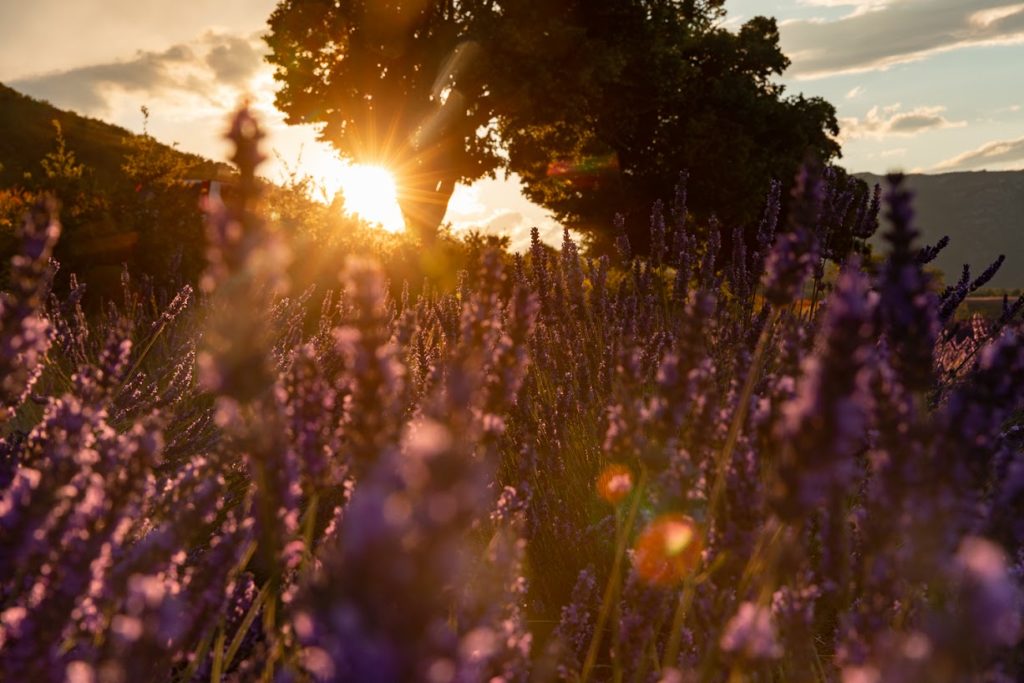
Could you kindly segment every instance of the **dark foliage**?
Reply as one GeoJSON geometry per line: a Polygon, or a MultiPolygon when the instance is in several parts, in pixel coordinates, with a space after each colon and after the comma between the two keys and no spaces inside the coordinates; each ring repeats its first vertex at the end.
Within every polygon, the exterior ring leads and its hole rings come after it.
{"type": "Polygon", "coordinates": [[[819,98],[789,97],[774,80],[790,63],[780,50],[776,21],[756,16],[734,34],[718,25],[724,14],[722,0],[555,0],[548,2],[479,0],[390,2],[283,0],[272,15],[267,39],[281,88],[277,103],[293,123],[323,123],[321,135],[347,158],[386,164],[398,172],[402,208],[409,228],[428,234],[438,227],[456,181],[470,181],[502,169],[520,174],[528,197],[551,210],[561,221],[594,237],[596,246],[608,248],[615,237],[612,218],[620,211],[635,249],[647,253],[647,214],[653,201],[671,196],[679,171],[690,170],[695,184],[691,209],[705,222],[714,212],[731,224],[754,222],[761,207],[756,198],[772,178],[790,179],[808,152],[827,162],[839,154],[834,107],[819,98]],[[508,152],[507,160],[498,154],[499,140],[508,152]]]}

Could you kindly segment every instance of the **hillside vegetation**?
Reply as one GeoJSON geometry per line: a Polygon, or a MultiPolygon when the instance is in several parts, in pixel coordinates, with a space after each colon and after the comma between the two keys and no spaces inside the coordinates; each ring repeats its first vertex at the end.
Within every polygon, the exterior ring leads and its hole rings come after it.
{"type": "MultiPolygon", "coordinates": [[[[41,162],[42,155],[54,146],[54,121],[59,122],[69,147],[74,150],[79,161],[92,170],[99,185],[108,188],[118,188],[127,182],[123,167],[130,150],[129,142],[139,136],[121,127],[55,107],[49,103],[32,98],[0,83],[0,163],[0,188],[34,183],[26,174],[37,180],[43,173],[41,162]]],[[[170,146],[157,143],[165,152],[179,155],[181,160],[197,178],[215,177],[230,172],[230,168],[197,155],[182,152],[170,146]]]]}
{"type": "MultiPolygon", "coordinates": [[[[70,286],[72,273],[89,286],[86,294],[78,293],[87,309],[96,309],[106,300],[120,297],[123,271],[165,287],[189,283],[195,286],[205,262],[206,237],[200,204],[201,190],[180,180],[217,178],[235,183],[238,176],[231,166],[179,151],[146,135],[133,134],[122,128],[59,109],[0,85],[0,129],[8,133],[0,138],[0,284],[9,278],[6,263],[19,248],[15,230],[39,194],[55,195],[60,204],[62,237],[54,252],[62,267],[57,275],[59,289],[70,286]]],[[[337,196],[332,204],[311,200],[315,188],[310,178],[295,174],[279,184],[259,180],[264,192],[263,209],[287,237],[293,256],[288,274],[299,289],[318,283],[328,288],[336,285],[339,265],[347,255],[360,254],[385,262],[388,275],[394,283],[409,282],[414,293],[428,280],[434,286],[454,287],[459,269],[465,268],[484,247],[507,244],[503,238],[470,232],[457,237],[444,230],[431,237],[429,251],[408,236],[388,234],[346,213],[337,196]]]]}

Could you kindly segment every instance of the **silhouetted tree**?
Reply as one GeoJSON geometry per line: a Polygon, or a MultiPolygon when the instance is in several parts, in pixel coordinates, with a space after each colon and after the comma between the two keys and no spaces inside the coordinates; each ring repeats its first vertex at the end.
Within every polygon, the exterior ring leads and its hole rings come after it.
{"type": "Polygon", "coordinates": [[[723,28],[723,0],[365,0],[282,0],[270,19],[270,58],[282,87],[277,102],[292,123],[321,123],[323,137],[349,159],[386,164],[397,171],[403,213],[411,226],[431,231],[439,223],[456,182],[473,180],[503,167],[522,176],[527,195],[567,224],[599,238],[610,236],[613,213],[624,212],[634,244],[643,249],[652,200],[669,197],[681,170],[690,170],[692,209],[731,221],[750,221],[759,211],[770,178],[789,179],[809,151],[825,162],[839,154],[834,107],[819,98],[789,97],[774,79],[788,67],[774,20],[756,16],[734,32],[723,28]]]}
{"type": "Polygon", "coordinates": [[[491,2],[450,0],[282,0],[270,17],[267,41],[271,49],[269,61],[277,67],[276,77],[282,85],[276,104],[287,114],[289,123],[322,123],[321,138],[333,144],[344,158],[358,162],[384,164],[396,174],[401,208],[409,228],[432,231],[439,225],[457,181],[470,182],[494,171],[500,164],[496,134],[487,127],[493,116],[487,95],[478,78],[470,92],[465,74],[479,45],[466,37],[473,19],[491,10],[491,2]]]}
{"type": "Polygon", "coordinates": [[[764,193],[773,178],[788,182],[808,153],[825,162],[839,155],[835,109],[823,99],[785,96],[784,87],[774,81],[790,64],[780,48],[776,20],[757,16],[735,31],[723,28],[723,0],[505,0],[501,16],[488,18],[487,72],[500,113],[499,134],[509,150],[509,169],[522,177],[527,195],[566,223],[600,239],[610,237],[612,218],[619,211],[626,215],[626,228],[635,247],[645,248],[648,233],[647,222],[654,199],[670,200],[681,170],[689,171],[689,207],[699,215],[715,213],[727,223],[750,222],[762,211],[764,193]]]}

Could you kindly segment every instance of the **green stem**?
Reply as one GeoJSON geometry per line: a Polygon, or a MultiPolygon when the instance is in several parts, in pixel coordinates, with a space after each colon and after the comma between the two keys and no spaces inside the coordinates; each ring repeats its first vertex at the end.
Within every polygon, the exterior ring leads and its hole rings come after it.
{"type": "Polygon", "coordinates": [[[595,665],[603,634],[611,609],[620,579],[622,562],[625,555],[625,547],[636,518],[643,495],[647,477],[647,471],[643,468],[627,517],[626,522],[618,539],[612,570],[606,586],[594,633],[589,645],[580,677],[580,683],[586,683],[595,665]]]}
{"type": "Polygon", "coordinates": [[[812,296],[808,309],[807,322],[812,321],[816,310],[819,291],[820,284],[820,280],[816,278],[813,283],[812,296]]]}
{"type": "Polygon", "coordinates": [[[694,597],[696,583],[692,576],[686,578],[682,592],[679,597],[674,615],[669,638],[662,663],[662,670],[675,666],[678,659],[681,641],[682,631],[686,616],[694,597]]]}
{"type": "Polygon", "coordinates": [[[145,346],[137,359],[114,392],[115,397],[119,394],[141,367],[157,340],[161,335],[166,327],[166,323],[161,323],[148,340],[145,346]]]}
{"type": "MultiPolygon", "coordinates": [[[[619,597],[618,585],[612,600],[613,608],[612,647],[613,675],[613,683],[622,683],[623,676],[622,657],[620,638],[620,629],[614,626],[621,623],[621,607],[619,597]]],[[[620,510],[616,508],[616,537],[617,545],[625,534],[621,517],[620,510]]]]}
{"type": "Polygon", "coordinates": [[[220,683],[223,670],[223,659],[226,636],[223,620],[218,630],[214,646],[214,656],[210,681],[213,683],[220,683]]]}
{"type": "Polygon", "coordinates": [[[224,656],[224,669],[229,670],[239,649],[240,648],[245,636],[263,604],[267,599],[272,589],[272,587],[269,581],[261,590],[243,619],[234,635],[230,644],[224,656]]]}
{"type": "Polygon", "coordinates": [[[194,656],[179,679],[177,679],[178,683],[189,683],[200,665],[204,662],[208,653],[217,629],[211,629],[204,637],[196,651],[194,656]]]}
{"type": "Polygon", "coordinates": [[[709,523],[718,516],[724,493],[726,474],[735,447],[746,420],[750,399],[763,367],[766,349],[774,328],[780,316],[780,309],[774,309],[760,334],[751,363],[751,367],[747,373],[725,443],[716,460],[716,472],[709,502],[709,523]]]}
{"type": "Polygon", "coordinates": [[[263,680],[268,682],[273,680],[276,661],[280,652],[281,641],[278,636],[277,625],[277,606],[280,590],[279,579],[271,579],[270,588],[264,608],[264,632],[271,644],[263,673],[263,680]]]}
{"type": "Polygon", "coordinates": [[[746,678],[740,669],[734,666],[730,668],[728,680],[728,683],[744,683],[746,680],[746,678]]]}

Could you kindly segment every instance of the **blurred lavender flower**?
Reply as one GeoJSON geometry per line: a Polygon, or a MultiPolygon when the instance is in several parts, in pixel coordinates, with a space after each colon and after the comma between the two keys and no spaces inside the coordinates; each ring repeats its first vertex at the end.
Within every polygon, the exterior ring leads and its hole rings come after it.
{"type": "Polygon", "coordinates": [[[886,198],[889,207],[887,216],[892,227],[883,237],[891,246],[889,257],[885,264],[878,287],[880,293],[879,314],[882,329],[890,348],[892,362],[901,379],[911,391],[923,391],[930,388],[933,377],[933,354],[939,323],[936,298],[930,287],[930,280],[923,270],[913,245],[919,233],[913,226],[913,211],[910,204],[912,194],[903,188],[903,176],[893,175],[888,178],[891,188],[886,198]]]}
{"type": "Polygon", "coordinates": [[[869,403],[868,371],[873,342],[873,309],[869,300],[867,279],[855,264],[850,264],[841,274],[835,291],[827,306],[826,320],[820,334],[820,354],[810,357],[805,364],[805,376],[793,401],[788,405],[782,438],[787,445],[779,470],[781,488],[775,492],[774,504],[785,519],[800,519],[812,509],[829,500],[836,500],[852,481],[856,466],[854,456],[864,447],[864,432],[869,403]]]}
{"type": "Polygon", "coordinates": [[[933,246],[927,245],[921,248],[918,253],[917,260],[919,264],[924,265],[934,261],[938,256],[948,245],[950,241],[949,236],[944,236],[933,246]]]}
{"type": "Polygon", "coordinates": [[[965,616],[971,621],[964,630],[982,647],[1013,647],[1018,645],[1024,636],[1024,593],[1009,573],[1008,558],[1003,550],[989,541],[975,537],[967,537],[962,542],[956,557],[956,568],[959,574],[960,589],[963,593],[961,599],[966,608],[965,616]]]}
{"type": "Polygon", "coordinates": [[[764,293],[767,300],[774,305],[780,306],[788,304],[801,295],[803,286],[818,259],[819,244],[816,235],[823,200],[820,170],[814,164],[805,164],[798,175],[792,194],[794,207],[790,210],[790,229],[776,238],[775,245],[769,253],[764,268],[764,293]]]}
{"type": "Polygon", "coordinates": [[[748,660],[778,659],[784,653],[777,638],[771,611],[767,608],[758,606],[750,602],[744,602],[740,606],[736,614],[726,625],[720,641],[720,647],[726,652],[748,660]]]}
{"type": "Polygon", "coordinates": [[[43,201],[36,204],[25,218],[20,231],[21,251],[11,259],[10,279],[13,290],[0,296],[0,425],[8,421],[28,394],[41,372],[41,364],[51,342],[51,327],[41,311],[49,281],[46,275],[49,259],[60,232],[60,226],[56,219],[53,202],[43,201]]]}

